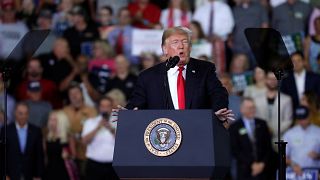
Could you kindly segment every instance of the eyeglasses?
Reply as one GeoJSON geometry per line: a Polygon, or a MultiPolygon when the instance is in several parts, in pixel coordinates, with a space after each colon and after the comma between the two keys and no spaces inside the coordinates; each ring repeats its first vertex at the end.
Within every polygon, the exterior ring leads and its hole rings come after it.
{"type": "Polygon", "coordinates": [[[180,44],[181,42],[183,46],[189,46],[189,44],[190,44],[188,40],[180,40],[182,41],[178,40],[174,40],[170,42],[170,45],[173,47],[178,47],[180,44]]]}

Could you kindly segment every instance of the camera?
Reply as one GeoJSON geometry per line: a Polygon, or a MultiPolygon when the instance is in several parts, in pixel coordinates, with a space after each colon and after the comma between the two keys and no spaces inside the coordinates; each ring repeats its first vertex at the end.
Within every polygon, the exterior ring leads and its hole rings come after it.
{"type": "Polygon", "coordinates": [[[110,113],[104,112],[100,115],[102,115],[103,119],[108,120],[109,120],[109,114],[110,113]]]}

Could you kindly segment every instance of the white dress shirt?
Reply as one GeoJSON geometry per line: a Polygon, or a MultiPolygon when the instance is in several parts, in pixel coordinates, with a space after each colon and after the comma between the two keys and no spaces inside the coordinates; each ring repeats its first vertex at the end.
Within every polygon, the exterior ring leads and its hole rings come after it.
{"type": "Polygon", "coordinates": [[[234,20],[233,15],[231,9],[226,3],[218,1],[213,1],[215,2],[208,2],[202,6],[196,9],[194,14],[193,19],[199,22],[200,23],[205,34],[208,35],[209,33],[209,27],[210,23],[209,22],[210,18],[210,14],[212,3],[213,3],[214,12],[213,19],[213,30],[214,34],[215,34],[224,40],[226,40],[228,35],[232,32],[234,25],[234,20]]]}
{"type": "Polygon", "coordinates": [[[296,73],[294,73],[295,83],[296,81],[296,86],[298,93],[299,100],[300,100],[305,90],[306,73],[306,70],[303,70],[300,74],[296,73]]]}
{"type": "MultiPolygon", "coordinates": [[[[183,25],[181,21],[182,13],[183,13],[182,10],[178,9],[173,9],[173,19],[174,27],[183,25]]],[[[167,29],[169,24],[168,20],[170,9],[167,8],[167,9],[162,10],[161,14],[160,21],[164,29],[167,29]]],[[[190,22],[191,20],[191,13],[192,12],[188,11],[186,17],[187,22],[190,22]]]]}
{"type": "MultiPolygon", "coordinates": [[[[115,139],[114,135],[108,129],[104,128],[100,128],[100,129],[92,140],[87,146],[86,155],[86,157],[92,160],[102,163],[107,163],[112,162],[113,158],[115,139]]],[[[82,138],[88,134],[94,130],[99,124],[102,119],[101,115],[98,116],[87,120],[84,123],[82,134],[82,138]]]]}
{"type": "MultiPolygon", "coordinates": [[[[167,73],[169,86],[171,96],[173,103],[175,109],[179,109],[178,101],[177,88],[177,80],[179,72],[178,69],[180,67],[176,66],[173,68],[169,69],[167,73]]],[[[182,74],[186,82],[186,71],[187,65],[185,65],[184,67],[184,71],[183,69],[182,74]]]]}

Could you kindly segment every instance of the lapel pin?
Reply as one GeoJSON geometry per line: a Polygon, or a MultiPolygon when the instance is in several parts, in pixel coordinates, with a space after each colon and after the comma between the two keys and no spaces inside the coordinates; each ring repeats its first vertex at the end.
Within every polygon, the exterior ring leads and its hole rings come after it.
{"type": "Polygon", "coordinates": [[[192,70],[192,73],[195,73],[195,70],[192,70]]]}

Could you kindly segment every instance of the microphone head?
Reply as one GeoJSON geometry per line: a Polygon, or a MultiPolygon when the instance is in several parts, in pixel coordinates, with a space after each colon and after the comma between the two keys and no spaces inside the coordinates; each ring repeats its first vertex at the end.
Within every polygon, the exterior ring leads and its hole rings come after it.
{"type": "Polygon", "coordinates": [[[175,67],[178,63],[180,61],[180,57],[179,56],[176,56],[172,57],[168,59],[166,65],[168,71],[169,69],[175,67]]]}

